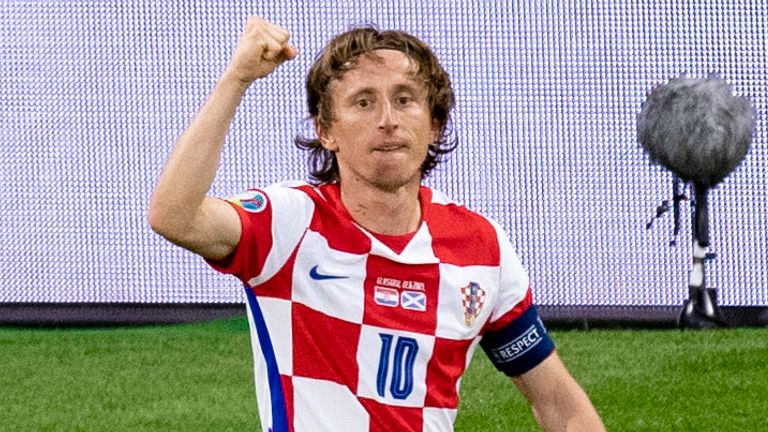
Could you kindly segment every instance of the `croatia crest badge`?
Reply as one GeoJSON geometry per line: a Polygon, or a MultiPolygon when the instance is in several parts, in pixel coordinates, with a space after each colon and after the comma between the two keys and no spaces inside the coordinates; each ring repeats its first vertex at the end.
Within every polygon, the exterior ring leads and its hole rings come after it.
{"type": "Polygon", "coordinates": [[[466,286],[461,288],[462,304],[464,311],[465,323],[468,327],[473,325],[474,321],[478,317],[485,302],[486,292],[475,282],[471,282],[466,286]]]}

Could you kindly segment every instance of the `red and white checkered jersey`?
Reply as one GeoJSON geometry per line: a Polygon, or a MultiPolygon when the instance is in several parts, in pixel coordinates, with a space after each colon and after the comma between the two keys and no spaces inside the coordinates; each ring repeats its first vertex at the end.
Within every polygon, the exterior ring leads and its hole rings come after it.
{"type": "Polygon", "coordinates": [[[401,248],[356,224],[342,204],[338,184],[312,186],[305,183],[284,183],[261,189],[253,189],[229,200],[237,210],[243,224],[241,241],[229,259],[210,264],[219,271],[234,274],[246,284],[253,349],[258,408],[263,431],[337,431],[350,432],[414,431],[451,432],[457,411],[460,380],[484,331],[502,329],[531,305],[528,277],[501,226],[447,199],[443,194],[423,186],[420,190],[422,221],[416,233],[401,248]]]}

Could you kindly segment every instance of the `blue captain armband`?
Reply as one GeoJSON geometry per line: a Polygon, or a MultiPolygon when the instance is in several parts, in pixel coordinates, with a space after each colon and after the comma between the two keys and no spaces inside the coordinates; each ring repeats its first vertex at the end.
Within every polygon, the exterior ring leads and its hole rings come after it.
{"type": "Polygon", "coordinates": [[[521,375],[538,365],[551,354],[554,349],[554,343],[548,334],[539,316],[535,306],[531,305],[523,314],[501,330],[485,333],[480,344],[496,368],[507,375],[512,377],[521,375]]]}

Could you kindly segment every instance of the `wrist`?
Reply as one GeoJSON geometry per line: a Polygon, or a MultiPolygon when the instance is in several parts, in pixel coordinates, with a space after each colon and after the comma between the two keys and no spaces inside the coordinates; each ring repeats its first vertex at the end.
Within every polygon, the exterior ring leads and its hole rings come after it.
{"type": "Polygon", "coordinates": [[[242,76],[231,70],[227,69],[221,76],[218,81],[217,85],[221,86],[225,86],[241,93],[245,93],[245,92],[252,83],[254,81],[252,80],[243,79],[242,76]]]}

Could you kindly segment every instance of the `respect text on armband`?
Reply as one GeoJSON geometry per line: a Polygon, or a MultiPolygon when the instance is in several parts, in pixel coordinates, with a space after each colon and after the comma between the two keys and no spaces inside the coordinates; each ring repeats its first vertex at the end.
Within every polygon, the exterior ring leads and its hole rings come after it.
{"type": "Polygon", "coordinates": [[[512,341],[500,347],[491,350],[494,360],[497,364],[509,362],[518,358],[533,348],[543,340],[538,328],[534,324],[521,335],[512,341]]]}

